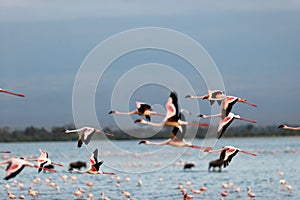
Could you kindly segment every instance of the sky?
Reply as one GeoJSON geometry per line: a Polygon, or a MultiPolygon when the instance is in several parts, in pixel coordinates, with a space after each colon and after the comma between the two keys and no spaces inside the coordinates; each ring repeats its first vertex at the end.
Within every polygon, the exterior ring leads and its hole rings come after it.
{"type": "MultiPolygon", "coordinates": [[[[227,94],[242,97],[253,103],[259,106],[255,108],[244,105],[236,105],[234,111],[243,117],[257,120],[259,125],[264,126],[284,123],[300,125],[299,102],[300,95],[298,91],[300,84],[299,73],[300,53],[300,2],[295,0],[285,1],[237,1],[233,0],[225,1],[119,1],[44,1],[38,0],[20,1],[0,0],[0,88],[26,94],[24,99],[4,94],[0,94],[0,127],[7,126],[18,129],[33,125],[48,128],[73,123],[72,98],[74,84],[80,67],[90,53],[102,42],[115,35],[131,29],[147,27],[159,27],[177,31],[190,37],[201,45],[216,65],[222,77],[227,94]]],[[[138,66],[153,63],[169,66],[177,71],[188,80],[196,94],[205,94],[209,88],[205,84],[205,78],[197,74],[187,61],[171,53],[158,50],[144,49],[121,56],[109,66],[98,83],[95,99],[95,112],[102,126],[115,125],[115,118],[107,114],[109,110],[116,109],[112,107],[113,98],[122,96],[120,92],[113,96],[114,87],[128,72],[138,66]]],[[[127,100],[119,99],[118,103],[122,104],[129,110],[134,109],[136,100],[155,104],[157,109],[162,112],[170,90],[178,91],[181,106],[194,111],[190,118],[196,120],[197,111],[194,106],[197,101],[201,112],[206,113],[210,111],[209,103],[201,100],[187,100],[183,97],[189,93],[184,87],[169,88],[158,84],[140,86],[127,100]]],[[[169,78],[168,73],[142,74],[135,76],[142,80],[150,76],[163,80],[169,78]]],[[[116,51],[120,46],[112,46],[110,51],[116,51]]],[[[105,52],[99,58],[106,56],[105,52]]]]}

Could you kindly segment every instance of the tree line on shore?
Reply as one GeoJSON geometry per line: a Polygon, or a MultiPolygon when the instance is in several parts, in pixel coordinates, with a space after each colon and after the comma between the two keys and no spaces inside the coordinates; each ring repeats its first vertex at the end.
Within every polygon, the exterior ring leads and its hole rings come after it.
{"type": "MultiPolygon", "coordinates": [[[[73,141],[78,139],[78,134],[65,134],[62,130],[69,129],[75,129],[74,125],[66,125],[59,127],[53,127],[49,130],[42,127],[37,127],[31,126],[27,127],[22,130],[14,130],[11,128],[6,126],[0,128],[0,142],[21,142],[44,141],[73,141]]],[[[116,134],[113,136],[108,136],[110,140],[138,140],[143,138],[152,139],[162,139],[169,138],[173,127],[166,127],[157,132],[157,129],[148,127],[132,129],[125,130],[121,130],[115,127],[105,127],[103,131],[116,134]]],[[[296,136],[298,132],[292,131],[279,129],[275,126],[258,127],[250,124],[241,126],[232,127],[227,130],[224,137],[265,137],[288,136],[296,136]]],[[[201,138],[206,137],[207,132],[207,128],[194,128],[186,133],[186,138],[192,137],[201,138]]],[[[100,134],[95,134],[93,139],[103,139],[104,136],[100,134]]]]}

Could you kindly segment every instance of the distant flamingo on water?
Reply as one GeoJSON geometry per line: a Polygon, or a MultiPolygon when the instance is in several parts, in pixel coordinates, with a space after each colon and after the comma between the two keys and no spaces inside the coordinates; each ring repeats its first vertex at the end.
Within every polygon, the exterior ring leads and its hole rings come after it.
{"type": "Polygon", "coordinates": [[[150,122],[140,119],[135,120],[135,123],[139,123],[146,124],[154,126],[165,126],[165,125],[178,127],[181,132],[182,132],[182,125],[197,126],[208,126],[208,124],[207,123],[203,124],[195,124],[190,122],[182,121],[180,118],[180,111],[178,107],[178,100],[177,93],[173,91],[170,95],[166,104],[166,108],[167,112],[166,116],[161,123],[154,123],[150,122]]]}
{"type": "Polygon", "coordinates": [[[218,150],[213,150],[208,148],[205,150],[211,153],[212,152],[220,152],[220,159],[223,159],[223,164],[224,168],[228,166],[231,161],[233,157],[237,155],[237,153],[242,153],[254,156],[257,156],[257,154],[250,152],[245,151],[241,149],[231,146],[225,146],[218,150]]]}
{"type": "Polygon", "coordinates": [[[249,186],[247,189],[247,195],[252,199],[253,197],[254,199],[256,195],[252,192],[251,193],[251,189],[249,186]]]}
{"type": "Polygon", "coordinates": [[[97,132],[106,135],[110,136],[114,136],[114,134],[104,132],[98,129],[93,128],[89,127],[83,127],[83,128],[72,130],[64,130],[65,133],[70,133],[79,132],[79,135],[77,147],[81,147],[83,143],[87,145],[88,145],[94,133],[97,132]]]}
{"type": "MultiPolygon", "coordinates": [[[[186,125],[182,125],[182,132],[178,132],[179,130],[179,128],[178,127],[174,127],[171,133],[171,138],[165,141],[161,142],[153,142],[145,140],[140,141],[139,144],[151,145],[155,145],[159,146],[168,145],[176,147],[188,147],[193,148],[206,149],[202,147],[194,145],[190,143],[185,142],[184,138],[186,131],[186,125]]],[[[180,119],[184,120],[184,116],[181,112],[180,115],[180,119]]]]}
{"type": "Polygon", "coordinates": [[[186,95],[185,98],[199,98],[204,100],[205,99],[209,100],[211,105],[213,105],[215,101],[217,101],[219,105],[220,105],[222,101],[226,96],[224,91],[218,90],[208,90],[208,94],[202,96],[198,96],[186,95]]]}
{"type": "Polygon", "coordinates": [[[63,164],[54,162],[51,161],[48,156],[48,153],[44,150],[39,149],[39,150],[41,153],[40,157],[38,159],[38,164],[40,168],[38,170],[39,174],[42,171],[43,167],[51,164],[57,165],[59,166],[63,166],[63,164]]]}
{"type": "Polygon", "coordinates": [[[16,93],[5,90],[1,88],[0,87],[0,92],[8,94],[17,96],[21,97],[25,97],[25,95],[24,94],[16,93]]]}
{"type": "Polygon", "coordinates": [[[68,171],[73,172],[80,173],[97,174],[108,174],[113,175],[116,173],[112,172],[105,172],[100,170],[100,166],[102,165],[104,161],[102,159],[99,163],[98,160],[98,149],[97,150],[96,148],[90,157],[90,168],[88,170],[82,171],[75,169],[72,168],[68,171]]]}
{"type": "Polygon", "coordinates": [[[150,105],[145,103],[136,101],[136,105],[137,109],[130,112],[123,112],[115,111],[113,110],[108,113],[110,114],[127,115],[131,115],[136,114],[141,116],[145,116],[148,121],[151,121],[151,115],[155,115],[164,117],[165,115],[157,113],[154,111],[152,109],[150,105]]]}
{"type": "Polygon", "coordinates": [[[293,127],[283,124],[281,125],[279,125],[278,128],[290,130],[300,130],[300,127],[293,127]]]}
{"type": "Polygon", "coordinates": [[[40,168],[51,172],[56,172],[56,170],[45,168],[40,167],[31,163],[32,162],[27,161],[22,158],[11,158],[11,159],[0,162],[0,164],[8,164],[7,168],[6,169],[6,174],[4,179],[7,180],[8,180],[18,175],[24,168],[26,166],[32,167],[40,169],[40,168]]]}

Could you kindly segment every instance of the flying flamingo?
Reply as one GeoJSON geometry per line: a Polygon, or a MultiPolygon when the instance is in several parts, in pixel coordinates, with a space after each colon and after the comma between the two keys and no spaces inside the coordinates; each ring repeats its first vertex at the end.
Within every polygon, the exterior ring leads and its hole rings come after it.
{"type": "MultiPolygon", "coordinates": [[[[184,138],[186,131],[186,125],[182,125],[182,132],[179,132],[178,134],[179,129],[178,127],[174,127],[171,133],[171,138],[165,141],[157,143],[158,142],[153,142],[145,140],[140,141],[139,144],[151,145],[155,145],[159,146],[168,145],[176,147],[184,147],[197,148],[201,149],[204,147],[193,145],[190,143],[185,142],[184,138]]],[[[179,114],[181,115],[181,119],[184,120],[184,118],[183,114],[179,114]]]]}
{"type": "Polygon", "coordinates": [[[0,162],[0,164],[8,164],[7,168],[6,169],[6,174],[4,179],[7,180],[8,180],[18,175],[24,168],[26,166],[32,167],[40,169],[40,168],[51,172],[56,172],[56,170],[44,168],[38,166],[31,163],[32,162],[27,161],[22,158],[11,158],[11,159],[0,162]]]}
{"type": "Polygon", "coordinates": [[[64,164],[58,163],[53,162],[49,159],[48,154],[46,151],[39,149],[39,150],[41,153],[40,157],[38,159],[38,164],[40,168],[38,170],[39,174],[41,172],[43,167],[48,165],[52,164],[60,166],[64,166],[62,165],[64,164]]]}
{"type": "Polygon", "coordinates": [[[213,105],[215,101],[217,101],[219,105],[220,105],[222,101],[226,96],[225,97],[225,92],[220,90],[208,90],[208,94],[202,96],[198,96],[186,95],[185,99],[186,98],[199,98],[204,100],[205,99],[209,100],[211,105],[213,105]]]}
{"type": "Polygon", "coordinates": [[[223,134],[229,126],[233,121],[235,119],[241,120],[253,123],[257,123],[256,122],[255,120],[251,120],[243,118],[238,115],[232,114],[234,113],[229,113],[228,116],[227,116],[219,122],[218,131],[217,129],[218,133],[218,134],[217,138],[219,139],[221,138],[223,134]]]}
{"type": "Polygon", "coordinates": [[[1,88],[0,87],[0,92],[6,93],[12,95],[18,96],[21,97],[25,97],[25,95],[24,94],[16,93],[5,90],[1,88]]]}
{"type": "Polygon", "coordinates": [[[64,130],[65,133],[68,133],[79,132],[79,135],[77,147],[81,147],[83,143],[87,145],[88,145],[92,137],[95,132],[98,132],[102,134],[110,136],[114,136],[114,134],[107,133],[102,131],[101,130],[89,127],[83,127],[83,128],[72,130],[64,130]]]}
{"type": "Polygon", "coordinates": [[[151,121],[151,115],[164,116],[163,114],[159,114],[153,111],[150,105],[145,103],[136,101],[136,105],[137,109],[130,112],[123,112],[115,111],[113,110],[109,112],[109,114],[113,114],[126,115],[131,115],[136,114],[141,116],[145,116],[148,121],[151,121]]]}
{"type": "Polygon", "coordinates": [[[220,114],[212,115],[206,115],[200,114],[199,117],[204,118],[221,117],[223,119],[230,113],[232,109],[234,104],[238,102],[241,102],[250,105],[254,107],[258,107],[256,106],[258,105],[250,103],[246,100],[238,97],[230,96],[226,96],[222,104],[222,112],[220,114]]]}
{"type": "Polygon", "coordinates": [[[250,152],[245,151],[241,149],[231,146],[225,146],[218,150],[214,150],[207,148],[207,150],[205,151],[212,152],[221,152],[220,155],[220,159],[223,159],[223,164],[224,168],[228,166],[232,159],[235,155],[240,152],[241,153],[248,154],[253,156],[257,156],[257,154],[250,152]]]}
{"type": "Polygon", "coordinates": [[[250,103],[245,99],[239,97],[231,96],[226,96],[226,97],[223,102],[222,105],[222,118],[226,117],[231,111],[232,109],[234,104],[238,102],[244,103],[254,107],[258,107],[256,106],[258,105],[250,103]]]}
{"type": "Polygon", "coordinates": [[[235,113],[229,113],[224,119],[222,113],[218,113],[220,114],[213,115],[209,115],[209,116],[202,114],[198,115],[199,117],[204,118],[220,117],[223,119],[221,120],[220,121],[218,127],[218,137],[216,138],[220,139],[221,138],[223,134],[229,126],[233,121],[235,119],[241,120],[253,123],[257,123],[256,122],[255,120],[251,120],[243,118],[238,115],[233,114],[235,113]]]}
{"type": "Polygon", "coordinates": [[[300,130],[300,127],[293,127],[283,124],[281,125],[279,125],[278,128],[290,130],[300,130]]]}
{"type": "Polygon", "coordinates": [[[102,165],[104,161],[102,159],[99,163],[97,158],[98,156],[98,149],[95,149],[91,156],[90,157],[90,168],[88,170],[82,171],[75,169],[72,168],[68,171],[73,172],[81,173],[96,174],[108,174],[113,175],[116,173],[112,172],[105,172],[100,170],[100,166],[102,165]]]}
{"type": "Polygon", "coordinates": [[[135,120],[135,123],[139,123],[146,124],[154,126],[165,126],[165,125],[178,127],[181,132],[182,132],[182,125],[197,126],[208,126],[208,124],[207,123],[203,124],[195,124],[193,123],[180,120],[180,113],[178,107],[178,98],[176,92],[171,92],[171,93],[166,104],[166,107],[167,113],[165,117],[161,123],[154,123],[150,122],[140,119],[135,120]]]}

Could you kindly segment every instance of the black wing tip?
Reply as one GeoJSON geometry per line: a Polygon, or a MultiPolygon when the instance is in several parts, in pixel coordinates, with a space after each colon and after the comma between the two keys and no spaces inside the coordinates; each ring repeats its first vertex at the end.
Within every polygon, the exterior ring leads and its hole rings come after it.
{"type": "Polygon", "coordinates": [[[81,139],[79,139],[78,142],[77,147],[80,148],[81,147],[83,143],[81,139]]]}
{"type": "Polygon", "coordinates": [[[151,121],[151,117],[148,115],[144,117],[150,122],[151,121]]]}

